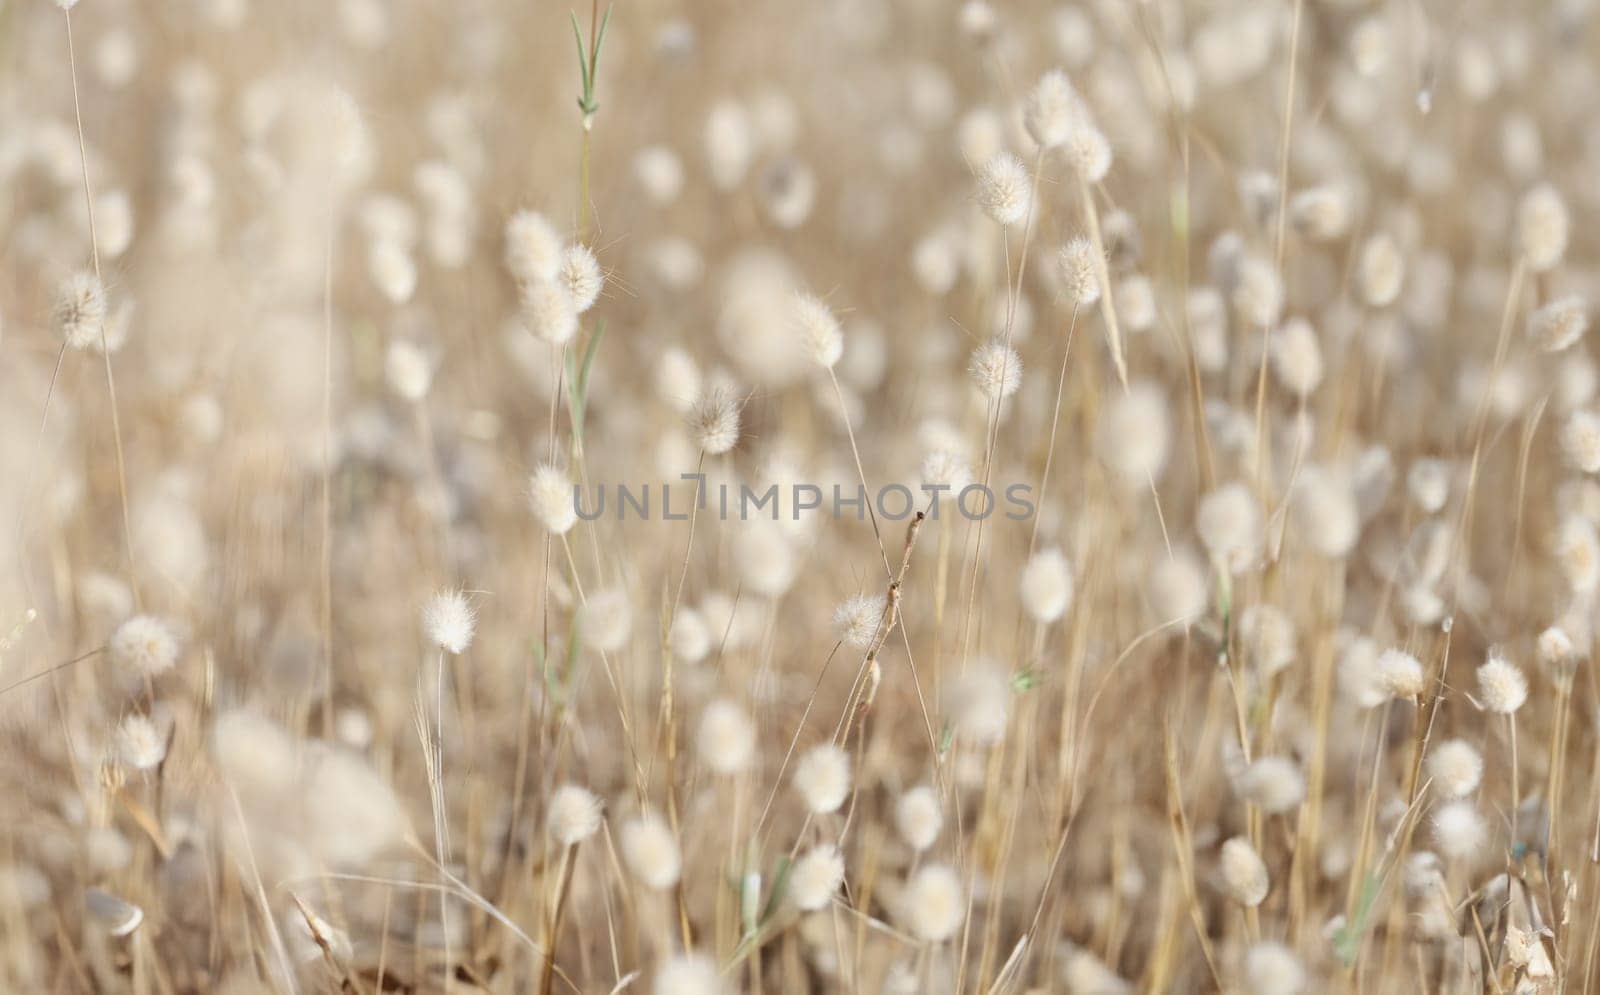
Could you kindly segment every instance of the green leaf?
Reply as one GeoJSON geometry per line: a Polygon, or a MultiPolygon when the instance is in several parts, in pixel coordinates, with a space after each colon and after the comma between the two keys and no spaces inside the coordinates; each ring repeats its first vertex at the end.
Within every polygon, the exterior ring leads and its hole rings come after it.
{"type": "Polygon", "coordinates": [[[596,76],[598,61],[604,42],[607,28],[613,7],[609,4],[602,17],[597,34],[594,47],[591,53],[588,77],[592,86],[596,76]]]}
{"type": "Polygon", "coordinates": [[[581,32],[575,13],[568,11],[574,33],[579,59],[583,90],[583,96],[580,102],[580,107],[589,100],[592,90],[592,84],[589,67],[590,63],[585,53],[581,32]]]}
{"type": "Polygon", "coordinates": [[[1043,677],[1035,668],[1027,667],[1014,673],[1011,678],[1011,684],[1014,691],[1020,693],[1030,691],[1042,684],[1043,677]]]}

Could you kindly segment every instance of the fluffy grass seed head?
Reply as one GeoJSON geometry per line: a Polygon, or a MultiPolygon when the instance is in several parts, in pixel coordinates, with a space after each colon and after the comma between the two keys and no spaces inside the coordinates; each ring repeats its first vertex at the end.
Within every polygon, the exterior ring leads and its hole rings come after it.
{"type": "Polygon", "coordinates": [[[1053,548],[1038,551],[1028,561],[1023,570],[1020,583],[1020,594],[1023,607],[1036,622],[1047,625],[1061,618],[1071,604],[1074,596],[1074,580],[1070,564],[1059,550],[1053,548]]]}
{"type": "Polygon", "coordinates": [[[1582,472],[1592,474],[1600,471],[1600,413],[1585,409],[1579,409],[1568,415],[1559,432],[1559,442],[1562,454],[1568,464],[1582,472]]]}
{"type": "Polygon", "coordinates": [[[1032,139],[1044,149],[1058,148],[1066,143],[1077,122],[1084,112],[1078,95],[1064,72],[1060,70],[1050,70],[1040,78],[1028,95],[1024,108],[1024,125],[1032,139]]]}
{"type": "Polygon", "coordinates": [[[529,504],[535,516],[543,527],[554,535],[565,535],[577,521],[577,513],[572,482],[564,471],[553,464],[541,463],[531,475],[529,489],[529,504]]]}
{"type": "Polygon", "coordinates": [[[1294,761],[1281,756],[1264,756],[1256,759],[1237,777],[1236,788],[1242,797],[1268,814],[1282,814],[1297,808],[1306,796],[1306,783],[1303,775],[1294,761]]]}
{"type": "Polygon", "coordinates": [[[1438,744],[1430,751],[1426,763],[1426,776],[1432,780],[1435,789],[1448,799],[1459,799],[1471,794],[1481,782],[1484,767],[1482,758],[1476,748],[1463,739],[1451,739],[1438,744]]]}
{"type": "Polygon", "coordinates": [[[1085,118],[1070,130],[1063,150],[1065,158],[1083,180],[1089,183],[1098,183],[1107,175],[1113,160],[1113,153],[1107,137],[1093,122],[1085,118]]]}
{"type": "Polygon", "coordinates": [[[836,811],[849,795],[852,774],[849,755],[841,748],[831,743],[824,743],[810,749],[797,762],[793,777],[793,782],[808,810],[816,815],[836,811]]]}
{"type": "Polygon", "coordinates": [[[966,915],[966,895],[959,876],[953,869],[941,864],[930,864],[918,870],[907,883],[903,896],[908,925],[913,935],[926,942],[935,943],[949,939],[960,927],[966,915]]]}
{"type": "Polygon", "coordinates": [[[1561,352],[1576,343],[1586,332],[1589,322],[1585,299],[1576,295],[1567,295],[1551,301],[1533,312],[1530,316],[1527,325],[1527,337],[1540,349],[1546,352],[1561,352]]]}
{"type": "Polygon", "coordinates": [[[1432,819],[1432,835],[1438,852],[1452,860],[1470,860],[1484,847],[1488,837],[1488,830],[1483,818],[1474,805],[1468,801],[1458,800],[1442,805],[1434,811],[1432,819]]]}
{"type": "Polygon", "coordinates": [[[1251,254],[1238,261],[1231,301],[1236,312],[1250,327],[1259,328],[1275,326],[1280,318],[1284,301],[1284,287],[1276,269],[1269,260],[1251,254]]]}
{"type": "Polygon", "coordinates": [[[1545,183],[1536,186],[1525,194],[1519,205],[1517,213],[1517,226],[1519,245],[1528,267],[1535,272],[1546,272],[1558,265],[1564,259],[1570,236],[1570,217],[1565,203],[1553,186],[1545,183]]]}
{"type": "Polygon", "coordinates": [[[694,609],[685,608],[679,611],[673,621],[669,636],[669,646],[675,657],[688,663],[699,662],[711,651],[714,635],[702,615],[694,609]]]}
{"type": "Polygon", "coordinates": [[[1249,841],[1242,837],[1234,837],[1226,841],[1221,848],[1218,869],[1223,890],[1232,900],[1246,907],[1257,907],[1265,898],[1270,888],[1270,878],[1265,864],[1249,841]]]}
{"type": "Polygon", "coordinates": [[[1271,359],[1275,375],[1286,390],[1299,397],[1307,397],[1321,384],[1324,374],[1324,366],[1321,348],[1316,334],[1310,323],[1301,318],[1291,318],[1271,339],[1271,359]]]}
{"type": "Polygon", "coordinates": [[[652,987],[652,995],[723,995],[727,990],[715,960],[705,954],[691,952],[672,956],[667,959],[657,971],[652,987]]]}
{"type": "Polygon", "coordinates": [[[696,744],[699,757],[706,766],[719,774],[730,775],[746,770],[754,758],[756,747],[756,730],[744,710],[727,700],[717,700],[708,705],[702,715],[698,728],[696,744]]]}
{"type": "Polygon", "coordinates": [[[1294,195],[1289,204],[1289,218],[1297,230],[1313,241],[1330,241],[1341,237],[1348,229],[1353,211],[1349,192],[1341,186],[1329,184],[1304,190],[1294,195]]]}
{"type": "Polygon", "coordinates": [[[1577,515],[1570,515],[1559,525],[1554,539],[1553,552],[1570,588],[1577,594],[1588,594],[1600,586],[1600,537],[1591,521],[1577,515]]]}
{"type": "Polygon", "coordinates": [[[1298,995],[1306,990],[1307,979],[1305,970],[1298,956],[1286,945],[1273,941],[1263,941],[1255,944],[1245,953],[1244,972],[1248,990],[1253,995],[1298,995]]]}
{"type": "Polygon", "coordinates": [[[647,813],[627,822],[623,827],[620,836],[623,859],[630,872],[647,887],[656,891],[664,891],[677,883],[681,874],[682,860],[678,843],[667,823],[654,813],[647,813]]]}
{"type": "Polygon", "coordinates": [[[476,623],[476,612],[462,590],[445,590],[436,593],[425,603],[422,613],[423,628],[428,639],[445,652],[458,655],[467,649],[473,639],[476,623]]]}
{"type": "Polygon", "coordinates": [[[166,753],[166,738],[156,724],[150,718],[133,712],[125,717],[118,727],[115,744],[118,758],[124,765],[137,770],[151,770],[161,763],[166,753]]]}
{"type": "Polygon", "coordinates": [[[978,746],[991,746],[1005,738],[1011,716],[1013,691],[1008,674],[992,662],[975,661],[951,683],[948,704],[956,732],[978,746]]]}
{"type": "Polygon", "coordinates": [[[1030,181],[1026,167],[1019,158],[1009,153],[1001,152],[991,157],[979,171],[976,189],[976,199],[981,208],[997,223],[1003,226],[1009,226],[1024,221],[1030,206],[1030,181]]]}
{"type": "Polygon", "coordinates": [[[1374,665],[1374,675],[1377,686],[1390,698],[1417,699],[1426,691],[1426,673],[1422,664],[1415,656],[1401,649],[1391,648],[1383,651],[1377,656],[1374,665]]]}
{"type": "Polygon", "coordinates": [[[885,624],[884,616],[887,602],[883,594],[854,594],[841,603],[835,611],[832,620],[833,626],[840,641],[855,649],[868,649],[885,624]]]}
{"type": "Polygon", "coordinates": [[[824,301],[810,294],[800,294],[795,297],[793,321],[800,341],[806,355],[821,368],[832,368],[843,354],[844,346],[842,330],[838,321],[824,301]]]}
{"type": "Polygon", "coordinates": [[[106,290],[99,277],[87,272],[78,272],[66,278],[58,287],[52,310],[52,328],[67,348],[78,350],[91,348],[98,343],[108,316],[108,302],[106,290]]]}
{"type": "Polygon", "coordinates": [[[631,636],[633,616],[630,598],[626,590],[619,586],[608,586],[590,595],[580,608],[578,615],[578,625],[583,644],[603,653],[616,652],[625,646],[631,636]]]}
{"type": "Polygon", "coordinates": [[[172,668],[176,663],[179,649],[177,637],[169,624],[161,619],[150,615],[135,615],[119,625],[110,638],[107,649],[113,662],[134,676],[142,679],[156,676],[172,668]]]}
{"type": "Polygon", "coordinates": [[[822,843],[808,851],[795,861],[788,880],[789,893],[795,905],[802,911],[815,911],[824,907],[843,883],[845,875],[845,863],[837,847],[831,843],[822,843]]]}
{"type": "Polygon", "coordinates": [[[546,817],[546,827],[551,837],[563,846],[572,846],[591,836],[599,829],[602,819],[602,806],[598,797],[588,790],[578,785],[568,784],[559,787],[551,794],[546,817]]]}
{"type": "Polygon", "coordinates": [[[505,230],[505,264],[514,277],[522,284],[554,282],[563,265],[564,255],[564,240],[554,226],[540,213],[530,210],[520,210],[508,220],[505,230]]]}
{"type": "Polygon", "coordinates": [[[522,284],[520,298],[522,319],[525,326],[536,337],[553,346],[562,346],[571,341],[578,331],[578,310],[568,286],[558,279],[532,281],[522,284]]]}
{"type": "Polygon", "coordinates": [[[696,445],[707,455],[720,455],[732,449],[738,443],[741,416],[739,399],[728,389],[719,385],[707,390],[696,402],[687,416],[687,424],[696,445]]]}
{"type": "Polygon", "coordinates": [[[385,354],[385,378],[390,388],[401,398],[410,403],[416,403],[424,399],[430,390],[435,372],[433,359],[423,347],[407,339],[395,339],[390,342],[385,354]]]}
{"type": "Polygon", "coordinates": [[[894,815],[895,826],[902,840],[916,852],[926,851],[938,838],[942,830],[943,822],[942,807],[937,793],[931,786],[921,785],[910,789],[900,795],[895,804],[894,815]]]}
{"type": "Polygon", "coordinates": [[[1166,396],[1160,387],[1149,381],[1135,381],[1126,392],[1116,393],[1104,406],[1096,435],[1096,451],[1102,462],[1114,471],[1124,486],[1131,489],[1142,490],[1161,477],[1170,455],[1171,437],[1166,396]]]}
{"type": "Polygon", "coordinates": [[[940,489],[934,492],[938,500],[943,501],[959,495],[961,491],[972,483],[972,467],[962,454],[949,449],[936,449],[925,455],[920,468],[922,486],[940,489]]]}
{"type": "Polygon", "coordinates": [[[1242,482],[1232,482],[1214,490],[1202,499],[1196,514],[1196,529],[1207,550],[1218,565],[1234,573],[1241,572],[1255,562],[1261,554],[1264,540],[1262,516],[1255,494],[1242,482]]]}
{"type": "Polygon", "coordinates": [[[991,401],[1008,398],[1020,388],[1022,375],[1022,365],[1018,354],[1001,339],[992,339],[974,350],[969,361],[969,374],[982,395],[991,401]]]}
{"type": "Polygon", "coordinates": [[[1057,251],[1057,262],[1063,293],[1077,308],[1085,308],[1097,302],[1102,292],[1099,275],[1099,262],[1092,240],[1078,235],[1070,240],[1057,251]]]}
{"type": "Polygon", "coordinates": [[[1399,296],[1405,273],[1405,260],[1395,239],[1389,233],[1379,233],[1370,237],[1363,247],[1358,264],[1358,281],[1364,302],[1372,308],[1383,308],[1393,303],[1399,296]]]}
{"type": "Polygon", "coordinates": [[[1479,690],[1478,703],[1485,711],[1509,715],[1520,709],[1527,699],[1528,691],[1526,679],[1519,668],[1501,656],[1491,653],[1490,657],[1477,669],[1476,676],[1479,690]]]}
{"type": "Polygon", "coordinates": [[[571,243],[562,253],[559,271],[559,282],[566,287],[573,303],[574,310],[578,315],[587,312],[598,299],[604,284],[604,275],[592,250],[581,243],[571,243]]]}
{"type": "Polygon", "coordinates": [[[1273,882],[1267,876],[1267,865],[1246,838],[1236,836],[1222,845],[1222,852],[1218,860],[1218,874],[1225,894],[1239,904],[1249,908],[1261,904],[1273,882]]]}

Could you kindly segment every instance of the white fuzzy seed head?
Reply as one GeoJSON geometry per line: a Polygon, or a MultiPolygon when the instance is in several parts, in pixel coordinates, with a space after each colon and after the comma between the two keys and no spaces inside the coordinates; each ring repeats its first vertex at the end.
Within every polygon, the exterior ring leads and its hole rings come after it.
{"type": "Polygon", "coordinates": [[[565,472],[552,464],[545,463],[539,465],[531,475],[529,489],[529,504],[535,516],[543,527],[554,535],[565,535],[577,521],[577,514],[573,484],[565,472]]]}
{"type": "Polygon", "coordinates": [[[1600,586],[1600,537],[1591,521],[1573,514],[1565,519],[1558,528],[1553,545],[1554,555],[1570,587],[1575,593],[1588,594],[1600,586]]]}
{"type": "Polygon", "coordinates": [[[1565,255],[1570,237],[1570,219],[1565,203],[1554,187],[1547,183],[1535,187],[1524,196],[1518,208],[1517,219],[1519,244],[1527,266],[1535,272],[1544,272],[1552,269],[1560,263],[1565,255]]]}
{"type": "Polygon", "coordinates": [[[1207,495],[1201,502],[1196,514],[1196,529],[1212,559],[1222,568],[1237,573],[1249,567],[1261,554],[1264,538],[1261,510],[1255,496],[1245,484],[1236,482],[1223,486],[1207,495]]]}
{"type": "Polygon", "coordinates": [[[717,773],[727,775],[739,773],[749,767],[755,754],[756,736],[754,727],[743,709],[726,700],[718,700],[708,705],[701,717],[696,742],[699,757],[706,766],[717,773]]]}
{"type": "Polygon", "coordinates": [[[1407,488],[1412,500],[1427,514],[1435,514],[1443,508],[1449,497],[1451,481],[1451,471],[1449,463],[1438,459],[1420,459],[1411,466],[1407,474],[1407,488]]]}
{"type": "Polygon", "coordinates": [[[1078,95],[1064,72],[1052,69],[1042,76],[1029,94],[1024,109],[1024,125],[1035,142],[1045,149],[1058,148],[1066,142],[1076,122],[1083,112],[1078,95]]]}
{"type": "Polygon", "coordinates": [[[884,595],[855,594],[843,601],[834,612],[832,623],[838,638],[852,648],[865,650],[869,647],[886,623],[884,616],[887,602],[884,595]]]}
{"type": "Polygon", "coordinates": [[[1310,239],[1317,241],[1327,241],[1339,238],[1348,229],[1352,213],[1351,197],[1344,188],[1334,185],[1323,185],[1298,192],[1289,202],[1289,216],[1296,229],[1310,239]]]}
{"type": "Polygon", "coordinates": [[[836,811],[848,797],[851,781],[851,769],[849,755],[842,749],[830,742],[809,749],[795,765],[794,784],[808,809],[816,815],[836,811]]]}
{"type": "Polygon", "coordinates": [[[1559,435],[1559,442],[1563,456],[1568,464],[1585,473],[1600,473],[1600,415],[1593,411],[1582,409],[1571,412],[1562,426],[1559,435]]]}
{"type": "Polygon", "coordinates": [[[670,828],[660,817],[653,814],[646,814],[625,823],[620,835],[622,855],[629,871],[651,890],[662,891],[672,887],[679,880],[682,864],[679,846],[670,828]]]}
{"type": "Polygon", "coordinates": [[[1034,620],[1042,624],[1049,624],[1061,618],[1071,604],[1074,594],[1074,580],[1070,564],[1059,550],[1053,548],[1040,551],[1030,558],[1023,571],[1020,583],[1020,594],[1023,607],[1034,620]]]}
{"type": "Polygon", "coordinates": [[[583,644],[602,653],[616,652],[627,644],[632,632],[633,613],[627,591],[619,586],[611,586],[592,593],[578,612],[578,624],[583,644]]]}
{"type": "Polygon", "coordinates": [[[788,881],[790,895],[795,905],[802,911],[814,911],[824,907],[842,884],[845,876],[844,860],[837,847],[830,843],[824,843],[808,851],[793,864],[788,881]]]}
{"type": "Polygon", "coordinates": [[[911,789],[902,794],[896,802],[894,817],[896,827],[902,840],[915,851],[921,852],[932,846],[942,830],[943,820],[942,808],[937,794],[931,786],[922,785],[911,789]]]}
{"type": "Polygon", "coordinates": [[[1585,299],[1576,295],[1568,295],[1556,299],[1534,311],[1527,322],[1527,336],[1536,347],[1547,352],[1561,352],[1576,343],[1586,332],[1589,322],[1585,299]]]}
{"type": "Polygon", "coordinates": [[[1266,756],[1258,758],[1245,769],[1237,779],[1236,788],[1244,799],[1269,814],[1282,814],[1297,808],[1305,798],[1306,786],[1304,776],[1293,761],[1281,756],[1266,756]]]}
{"type": "Polygon", "coordinates": [[[741,416],[739,398],[722,386],[716,386],[702,394],[688,414],[687,423],[695,444],[707,455],[719,455],[732,449],[738,443],[741,416]]]}
{"type": "Polygon", "coordinates": [[[1528,692],[1526,680],[1520,669],[1505,658],[1492,654],[1489,659],[1477,669],[1476,675],[1479,691],[1478,701],[1482,708],[1491,712],[1508,715],[1517,711],[1526,701],[1528,692]]]}
{"type": "Polygon", "coordinates": [[[711,650],[714,636],[702,615],[697,611],[686,608],[679,611],[673,621],[669,636],[669,646],[675,657],[688,663],[699,662],[711,650]]]}
{"type": "Polygon", "coordinates": [[[67,278],[58,287],[52,311],[52,326],[58,338],[70,349],[87,349],[99,343],[108,315],[108,303],[106,291],[99,277],[87,272],[78,272],[67,278]]]}
{"type": "Polygon", "coordinates": [[[1321,348],[1315,331],[1308,322],[1299,317],[1288,321],[1271,339],[1271,358],[1275,375],[1284,388],[1299,397],[1306,397],[1319,386],[1324,376],[1324,366],[1321,348]]]}
{"type": "Polygon", "coordinates": [[[113,662],[137,678],[150,678],[165,672],[175,665],[178,655],[178,642],[173,630],[165,621],[150,615],[136,615],[123,622],[112,634],[107,649],[113,662]]]}
{"type": "Polygon", "coordinates": [[[562,254],[558,280],[567,290],[572,300],[575,312],[581,314],[588,311],[597,300],[604,284],[604,276],[594,253],[586,246],[580,243],[574,243],[566,247],[562,254]]]}
{"type": "Polygon", "coordinates": [[[653,995],[721,995],[728,990],[722,980],[715,961],[707,955],[692,952],[671,957],[658,969],[652,988],[653,995]]]}
{"type": "Polygon", "coordinates": [[[966,896],[960,877],[950,867],[935,864],[923,867],[907,883],[903,897],[908,923],[912,933],[923,941],[935,943],[948,939],[957,931],[966,916],[966,896]]]}
{"type": "Polygon", "coordinates": [[[1379,233],[1369,238],[1363,247],[1358,265],[1358,279],[1363,299],[1368,306],[1375,308],[1386,307],[1398,298],[1405,274],[1405,263],[1404,258],[1394,238],[1386,233],[1379,233]]]}
{"type": "Polygon", "coordinates": [[[972,472],[970,464],[960,453],[947,449],[937,449],[930,452],[924,457],[920,469],[921,482],[924,487],[939,489],[928,493],[941,501],[948,500],[959,495],[961,491],[972,483],[972,472]]]}
{"type": "Polygon", "coordinates": [[[948,707],[951,713],[955,731],[978,746],[993,746],[1005,737],[1011,715],[1013,693],[1009,675],[994,663],[975,660],[966,671],[950,682],[948,707]]]}
{"type": "Polygon", "coordinates": [[[993,339],[974,350],[969,361],[969,374],[982,395],[991,401],[1008,397],[1015,393],[1021,385],[1022,365],[1018,354],[1000,339],[993,339]]]}
{"type": "Polygon", "coordinates": [[[1426,674],[1422,664],[1415,656],[1402,650],[1391,648],[1383,651],[1376,657],[1374,674],[1377,686],[1390,698],[1416,699],[1426,691],[1426,674]]]}
{"type": "Polygon", "coordinates": [[[1570,674],[1572,669],[1579,660],[1579,654],[1571,637],[1561,626],[1550,626],[1541,632],[1536,641],[1536,652],[1540,665],[1560,679],[1570,674]]]}
{"type": "Polygon", "coordinates": [[[1099,272],[1100,259],[1090,239],[1080,236],[1070,240],[1058,251],[1057,262],[1064,296],[1078,308],[1085,308],[1097,302],[1102,294],[1099,272]]]}
{"type": "Polygon", "coordinates": [[[1481,755],[1472,745],[1461,739],[1450,739],[1435,746],[1427,758],[1426,773],[1433,783],[1434,789],[1450,800],[1463,798],[1475,790],[1481,781],[1483,770],[1483,761],[1481,755]]]}
{"type": "Polygon", "coordinates": [[[1096,451],[1103,463],[1112,469],[1126,488],[1142,490],[1161,477],[1169,458],[1171,443],[1167,402],[1163,390],[1151,381],[1136,381],[1124,392],[1114,395],[1103,409],[1096,434],[1096,451]]]}
{"type": "Polygon", "coordinates": [[[391,389],[402,399],[411,403],[419,402],[429,393],[434,375],[434,368],[432,359],[424,348],[413,342],[405,339],[395,339],[390,342],[385,355],[385,377],[391,389]]]}
{"type": "Polygon", "coordinates": [[[1030,206],[1030,180],[1025,165],[1015,156],[1008,153],[998,153],[989,159],[981,169],[977,179],[976,198],[979,205],[996,223],[1007,226],[1019,223],[1026,217],[1030,206]]]}
{"type": "Polygon", "coordinates": [[[825,302],[810,294],[800,294],[794,301],[794,325],[800,342],[807,356],[820,367],[832,368],[842,356],[844,347],[842,330],[839,323],[825,302]]]}
{"type": "Polygon", "coordinates": [[[557,788],[551,795],[546,820],[546,827],[551,837],[563,846],[571,846],[593,835],[600,827],[602,816],[602,807],[599,799],[593,793],[578,785],[567,784],[557,788]]]}
{"type": "Polygon", "coordinates": [[[119,760],[128,767],[138,770],[150,770],[159,765],[166,755],[166,739],[155,723],[147,717],[139,714],[129,714],[118,727],[116,738],[116,750],[119,760]]]}
{"type": "Polygon", "coordinates": [[[554,281],[562,266],[564,241],[557,230],[543,215],[531,210],[521,210],[507,221],[505,233],[505,262],[508,269],[519,282],[524,284],[554,281]]]}
{"type": "Polygon", "coordinates": [[[422,614],[423,629],[428,639],[445,652],[459,654],[465,651],[473,639],[476,623],[476,613],[462,590],[444,590],[433,595],[424,606],[422,614]]]}
{"type": "Polygon", "coordinates": [[[578,329],[578,312],[571,293],[566,284],[557,280],[536,280],[522,284],[520,299],[522,321],[526,328],[539,339],[553,346],[562,346],[572,340],[578,329]]]}
{"type": "Polygon", "coordinates": [[[1246,907],[1255,907],[1265,899],[1270,887],[1269,875],[1265,864],[1247,839],[1240,837],[1228,839],[1222,846],[1218,865],[1221,884],[1226,894],[1234,901],[1246,907]]]}
{"type": "Polygon", "coordinates": [[[1270,327],[1277,324],[1283,307],[1284,288],[1276,269],[1270,261],[1256,256],[1247,256],[1238,262],[1231,302],[1235,310],[1246,324],[1254,328],[1270,327]]]}
{"type": "Polygon", "coordinates": [[[1474,805],[1466,801],[1453,801],[1436,809],[1432,818],[1432,833],[1438,852],[1452,860],[1468,860],[1476,855],[1487,841],[1488,831],[1484,820],[1474,805]]]}
{"type": "Polygon", "coordinates": [[[1085,119],[1070,131],[1063,149],[1066,160],[1084,181],[1097,184],[1108,174],[1113,158],[1111,146],[1104,133],[1093,123],[1085,119]]]}
{"type": "Polygon", "coordinates": [[[1245,955],[1244,971],[1250,995],[1298,995],[1305,990],[1307,981],[1305,970],[1296,954],[1284,944],[1272,941],[1263,941],[1252,946],[1245,955]]]}

